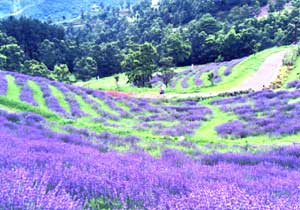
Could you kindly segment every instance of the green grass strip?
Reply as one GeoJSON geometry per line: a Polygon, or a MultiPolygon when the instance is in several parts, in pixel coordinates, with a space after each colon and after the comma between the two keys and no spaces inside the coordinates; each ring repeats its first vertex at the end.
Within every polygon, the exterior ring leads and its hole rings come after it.
{"type": "Polygon", "coordinates": [[[74,94],[75,97],[82,111],[84,111],[86,113],[91,115],[92,116],[98,116],[98,114],[91,106],[91,105],[85,102],[82,97],[76,94],[74,94]]]}
{"type": "Polygon", "coordinates": [[[35,100],[38,104],[38,106],[44,108],[44,109],[48,109],[48,107],[45,100],[43,96],[43,93],[39,85],[35,82],[31,80],[30,80],[28,81],[27,81],[29,86],[30,86],[33,92],[33,96],[35,100]]]}
{"type": "Polygon", "coordinates": [[[49,85],[49,87],[54,97],[56,97],[58,101],[62,108],[63,108],[68,112],[70,112],[70,105],[65,99],[65,97],[63,93],[54,86],[53,85],[49,85]]]}
{"type": "Polygon", "coordinates": [[[15,79],[14,77],[10,75],[6,75],[6,77],[8,85],[7,94],[7,98],[18,101],[20,101],[20,96],[21,88],[15,83],[15,79]]]}
{"type": "Polygon", "coordinates": [[[46,109],[29,105],[29,104],[22,102],[18,101],[20,100],[15,100],[7,97],[1,96],[0,97],[0,103],[1,105],[9,108],[10,109],[17,111],[17,110],[21,112],[31,112],[36,113],[43,116],[48,119],[54,121],[56,121],[60,119],[60,117],[52,112],[51,112],[46,109]]]}

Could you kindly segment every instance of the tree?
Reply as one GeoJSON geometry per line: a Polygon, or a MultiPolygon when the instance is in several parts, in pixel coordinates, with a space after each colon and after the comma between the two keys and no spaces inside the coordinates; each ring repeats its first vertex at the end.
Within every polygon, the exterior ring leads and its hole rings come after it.
{"type": "Polygon", "coordinates": [[[11,17],[1,21],[1,30],[8,35],[13,37],[17,40],[19,45],[22,46],[26,56],[27,56],[31,59],[38,59],[37,54],[37,50],[41,42],[46,39],[52,41],[56,39],[61,40],[65,39],[65,34],[63,26],[59,26],[52,24],[47,24],[46,22],[42,22],[36,19],[21,17],[19,18],[11,17]]]}
{"type": "Polygon", "coordinates": [[[210,82],[212,87],[213,85],[214,87],[214,83],[215,77],[213,72],[212,72],[208,74],[208,79],[210,82]]]}
{"type": "Polygon", "coordinates": [[[167,88],[172,79],[175,75],[175,73],[173,67],[175,66],[171,57],[168,57],[160,59],[160,66],[158,76],[167,88]]]}
{"type": "Polygon", "coordinates": [[[39,59],[42,62],[51,70],[53,70],[55,65],[57,64],[61,64],[65,62],[65,57],[63,52],[61,52],[65,50],[60,48],[64,47],[60,45],[59,40],[56,40],[56,42],[53,42],[47,39],[45,39],[40,45],[38,49],[39,59]]]}
{"type": "Polygon", "coordinates": [[[25,58],[24,52],[19,45],[15,44],[8,44],[0,47],[0,54],[6,56],[6,64],[5,66],[6,70],[11,70],[20,72],[22,68],[22,64],[25,58]]]}
{"type": "Polygon", "coordinates": [[[119,75],[117,75],[115,76],[114,77],[117,89],[119,88],[119,75]]]}
{"type": "Polygon", "coordinates": [[[207,34],[213,34],[217,32],[222,28],[220,22],[216,20],[213,16],[209,14],[206,14],[202,16],[197,23],[196,27],[199,32],[203,31],[207,34]]]}
{"type": "Polygon", "coordinates": [[[184,64],[189,58],[191,54],[192,49],[191,48],[191,43],[187,40],[184,39],[182,35],[178,32],[169,32],[167,30],[161,44],[160,49],[162,56],[167,57],[172,57],[175,64],[177,65],[184,64]]]}
{"type": "Polygon", "coordinates": [[[287,1],[285,0],[276,0],[276,1],[274,6],[276,11],[279,11],[283,9],[287,1]]]}
{"type": "Polygon", "coordinates": [[[7,34],[0,32],[0,46],[10,44],[17,44],[17,42],[15,38],[13,37],[11,37],[7,36],[7,34]]]}
{"type": "Polygon", "coordinates": [[[6,67],[7,61],[7,57],[4,55],[0,54],[0,68],[1,70],[6,67]]]}
{"type": "Polygon", "coordinates": [[[223,57],[228,60],[228,59],[235,58],[239,57],[239,49],[245,44],[241,42],[241,35],[236,33],[235,29],[233,27],[226,35],[224,38],[222,52],[223,57]]]}
{"type": "Polygon", "coordinates": [[[56,65],[55,65],[54,69],[51,74],[52,74],[52,78],[55,80],[61,81],[69,83],[75,82],[76,80],[75,76],[71,74],[67,65],[65,64],[58,64],[56,65]]]}
{"type": "Polygon", "coordinates": [[[153,76],[154,71],[157,69],[157,57],[158,57],[156,48],[150,43],[146,42],[138,47],[138,50],[129,50],[128,54],[127,54],[122,62],[122,67],[125,72],[126,70],[126,74],[128,78],[128,82],[133,84],[138,87],[151,87],[151,86],[150,82],[153,76]]]}
{"type": "Polygon", "coordinates": [[[34,60],[26,60],[24,63],[24,65],[21,72],[22,73],[28,74],[34,76],[46,77],[50,78],[50,76],[51,72],[48,69],[46,65],[38,61],[34,60]]]}
{"type": "Polygon", "coordinates": [[[98,69],[98,76],[103,77],[112,75],[121,72],[121,68],[122,56],[120,48],[118,46],[117,42],[109,42],[111,43],[106,43],[94,46],[92,50],[91,56],[96,60],[98,69]]]}
{"type": "Polygon", "coordinates": [[[79,79],[83,81],[86,81],[92,78],[93,77],[97,76],[97,64],[95,60],[91,57],[87,56],[85,57],[79,58],[75,60],[74,71],[74,73],[77,79],[79,79]]]}

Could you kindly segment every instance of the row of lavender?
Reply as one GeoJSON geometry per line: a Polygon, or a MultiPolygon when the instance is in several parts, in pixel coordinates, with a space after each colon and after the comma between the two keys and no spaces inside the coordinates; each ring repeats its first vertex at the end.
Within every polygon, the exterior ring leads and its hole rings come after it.
{"type": "Polygon", "coordinates": [[[200,127],[202,122],[209,119],[212,114],[211,110],[194,102],[189,103],[187,102],[183,103],[165,104],[161,102],[133,98],[115,97],[110,96],[103,92],[82,88],[44,79],[45,78],[32,77],[10,72],[1,72],[0,78],[5,82],[0,86],[7,89],[7,82],[5,79],[5,75],[9,74],[15,77],[15,81],[21,88],[20,100],[29,104],[37,106],[37,104],[34,99],[32,90],[28,85],[28,80],[34,81],[41,89],[46,104],[50,110],[59,114],[66,118],[90,117],[96,122],[111,127],[120,127],[118,123],[123,119],[133,119],[136,123],[129,129],[136,130],[149,130],[156,134],[167,136],[179,136],[192,135],[195,130],[200,127]],[[50,86],[57,88],[63,95],[66,101],[69,104],[70,110],[65,110],[61,105],[59,101],[52,93],[50,86]],[[80,106],[75,96],[81,97],[84,102],[90,106],[98,114],[95,116],[91,116],[84,110],[80,106]],[[99,102],[99,100],[103,102],[108,106],[110,110],[104,110],[99,102]],[[130,110],[126,111],[123,107],[118,105],[118,103],[122,104],[130,110]]]}
{"type": "MultiPolygon", "coordinates": [[[[184,89],[190,88],[189,84],[189,80],[192,78],[193,79],[193,83],[192,87],[199,87],[203,86],[204,82],[201,78],[204,73],[208,73],[212,72],[214,77],[214,83],[216,84],[222,81],[222,77],[224,76],[228,76],[232,73],[232,69],[238,64],[242,62],[245,58],[241,58],[243,59],[238,59],[226,62],[217,63],[213,63],[202,66],[200,66],[192,67],[177,74],[173,80],[171,81],[170,88],[175,88],[180,81],[181,83],[181,87],[184,89]],[[223,68],[221,67],[225,67],[224,73],[223,71],[222,73],[223,75],[220,74],[220,68],[223,68]]],[[[158,76],[155,76],[152,81],[153,86],[160,85],[161,81],[158,76]]]]}
{"type": "Polygon", "coordinates": [[[65,135],[55,133],[47,129],[42,125],[47,122],[40,116],[28,113],[12,114],[1,111],[0,116],[0,209],[75,209],[145,209],[300,209],[300,203],[300,171],[299,158],[300,150],[299,146],[278,149],[268,152],[255,155],[247,154],[225,154],[201,155],[194,159],[174,150],[165,150],[160,158],[155,158],[142,152],[117,153],[113,152],[101,152],[95,147],[78,140],[78,135],[72,134],[67,142],[65,135]]]}
{"type": "Polygon", "coordinates": [[[242,138],[250,136],[268,135],[271,136],[280,136],[291,135],[300,133],[300,101],[298,100],[300,96],[300,90],[286,91],[278,91],[276,92],[268,90],[256,92],[243,96],[239,96],[231,98],[217,100],[211,103],[219,106],[222,111],[232,113],[237,116],[237,120],[231,121],[216,127],[217,132],[223,137],[231,137],[242,138]]]}

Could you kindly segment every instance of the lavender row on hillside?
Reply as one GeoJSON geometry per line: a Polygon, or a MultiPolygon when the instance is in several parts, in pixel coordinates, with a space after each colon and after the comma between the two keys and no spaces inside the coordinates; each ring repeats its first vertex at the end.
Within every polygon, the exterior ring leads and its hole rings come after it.
{"type": "Polygon", "coordinates": [[[229,137],[242,138],[250,136],[266,135],[273,136],[281,136],[299,134],[300,132],[300,125],[299,121],[300,113],[300,103],[297,99],[300,97],[300,93],[299,89],[294,91],[280,91],[276,92],[270,91],[262,91],[249,94],[245,96],[237,97],[229,99],[221,99],[213,102],[213,104],[220,106],[221,110],[235,114],[239,119],[225,123],[216,127],[217,132],[223,137],[229,137]]]}
{"type": "Polygon", "coordinates": [[[32,105],[34,106],[38,106],[38,105],[34,98],[32,89],[28,84],[28,78],[21,76],[15,76],[15,82],[21,89],[20,96],[20,100],[27,103],[32,105]]]}
{"type": "Polygon", "coordinates": [[[43,96],[49,109],[59,114],[60,114],[65,117],[70,117],[70,115],[60,104],[58,100],[55,96],[54,97],[51,90],[49,87],[49,83],[48,83],[44,81],[37,81],[43,93],[43,96]]]}
{"type": "Polygon", "coordinates": [[[71,91],[70,90],[67,86],[62,84],[63,83],[55,82],[51,82],[52,86],[53,85],[61,91],[64,96],[65,100],[67,101],[70,106],[71,115],[74,117],[80,117],[87,116],[87,114],[83,111],[82,110],[77,100],[76,99],[75,94],[71,91]]]}
{"type": "MultiPolygon", "coordinates": [[[[213,73],[214,78],[214,83],[218,83],[222,81],[222,76],[228,76],[232,73],[232,69],[238,64],[244,60],[246,58],[241,58],[243,59],[239,59],[233,60],[228,62],[212,63],[202,66],[194,66],[178,73],[177,74],[171,81],[170,86],[170,88],[175,88],[180,80],[181,82],[181,88],[186,89],[193,86],[194,85],[197,87],[201,87],[203,84],[203,80],[202,82],[201,75],[204,73],[213,73]],[[221,67],[225,67],[224,74],[220,75],[219,71],[221,67]],[[189,85],[188,82],[191,77],[193,78],[193,85],[189,85]]],[[[152,80],[152,84],[157,84],[161,82],[159,77],[154,77],[156,78],[152,80]]],[[[204,78],[207,79],[209,78],[204,78]]]]}

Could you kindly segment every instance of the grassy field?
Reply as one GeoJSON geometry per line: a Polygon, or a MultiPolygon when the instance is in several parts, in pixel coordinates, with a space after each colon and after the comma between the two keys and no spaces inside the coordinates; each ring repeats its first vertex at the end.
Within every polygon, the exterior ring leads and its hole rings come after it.
{"type": "MultiPolygon", "coordinates": [[[[278,47],[265,50],[249,57],[237,65],[232,69],[232,73],[228,76],[224,76],[223,73],[225,69],[222,65],[219,70],[219,73],[221,77],[221,82],[212,87],[208,79],[208,73],[204,73],[200,76],[204,84],[198,88],[193,82],[193,77],[190,77],[188,81],[189,87],[185,89],[181,85],[183,78],[179,78],[176,84],[175,88],[167,88],[166,91],[168,93],[184,93],[207,92],[219,92],[232,89],[236,87],[242,83],[246,79],[250,77],[256,72],[263,63],[267,57],[274,53],[291,47],[278,47]]],[[[87,82],[78,82],[76,85],[89,88],[101,90],[112,90],[128,92],[139,93],[159,93],[159,87],[149,88],[137,88],[127,83],[127,76],[123,73],[118,75],[119,77],[118,87],[115,81],[114,76],[110,77],[102,78],[98,80],[94,79],[87,82]]],[[[191,67],[180,67],[176,69],[177,74],[178,73],[191,67]]]]}

